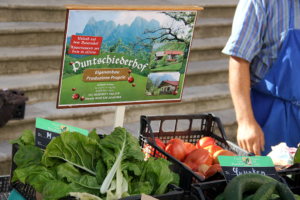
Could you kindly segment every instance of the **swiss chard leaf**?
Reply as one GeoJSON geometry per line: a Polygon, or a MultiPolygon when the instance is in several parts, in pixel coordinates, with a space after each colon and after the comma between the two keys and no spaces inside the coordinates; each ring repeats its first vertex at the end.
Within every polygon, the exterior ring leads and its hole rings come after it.
{"type": "Polygon", "coordinates": [[[143,164],[144,161],[132,160],[129,160],[122,162],[121,169],[122,171],[127,170],[125,171],[130,171],[135,172],[133,173],[137,176],[140,176],[142,172],[142,168],[143,164]]]}
{"type": "MultiPolygon", "coordinates": [[[[173,176],[177,176],[175,174],[169,170],[169,165],[172,164],[168,161],[162,158],[159,158],[150,164],[147,171],[149,172],[153,172],[156,174],[157,174],[158,179],[158,183],[159,187],[154,189],[156,190],[155,191],[154,195],[163,194],[165,193],[167,186],[169,183],[173,182],[173,176]]],[[[178,179],[179,181],[179,178],[178,179]]]]}
{"type": "Polygon", "coordinates": [[[100,195],[99,187],[98,189],[95,189],[89,188],[82,186],[82,185],[75,182],[73,182],[69,184],[70,189],[71,187],[72,192],[75,192],[86,193],[84,192],[98,196],[100,195]]]}
{"type": "Polygon", "coordinates": [[[100,143],[100,139],[96,132],[96,129],[93,129],[88,135],[88,137],[95,140],[99,143],[100,143]]]}
{"type": "Polygon", "coordinates": [[[62,133],[60,137],[57,137],[51,141],[48,145],[42,158],[42,163],[46,166],[53,166],[61,160],[63,160],[77,167],[90,173],[91,174],[96,175],[96,160],[98,148],[98,143],[94,140],[87,137],[79,133],[66,131],[62,133]]]}
{"type": "Polygon", "coordinates": [[[119,155],[123,158],[120,159],[123,160],[133,158],[137,160],[143,160],[144,156],[144,154],[141,150],[139,144],[139,140],[133,136],[132,135],[132,134],[128,132],[123,128],[117,127],[111,134],[106,136],[104,139],[100,140],[100,147],[103,159],[107,166],[111,166],[119,155]],[[120,155],[120,153],[123,147],[124,144],[124,150],[122,155],[120,155]],[[113,154],[114,156],[111,155],[113,154]]]}
{"type": "Polygon", "coordinates": [[[83,187],[98,190],[100,189],[100,185],[97,184],[96,177],[89,174],[81,174],[78,169],[73,166],[72,164],[68,163],[64,163],[57,166],[56,172],[57,170],[57,176],[58,180],[63,180],[61,179],[66,178],[69,183],[71,183],[73,182],[82,186],[83,187]]]}
{"type": "Polygon", "coordinates": [[[68,195],[71,191],[72,192],[71,188],[66,184],[62,182],[57,180],[52,180],[54,181],[49,181],[44,187],[42,194],[43,196],[43,200],[57,200],[68,195]]]}
{"type": "MultiPolygon", "coordinates": [[[[118,127],[109,135],[107,135],[104,139],[100,140],[100,147],[102,155],[104,161],[108,167],[109,172],[102,184],[101,189],[101,194],[106,193],[113,180],[116,173],[116,192],[115,197],[120,198],[123,193],[128,191],[128,183],[123,176],[121,169],[122,162],[124,162],[128,159],[135,159],[139,161],[143,160],[144,156],[139,146],[139,141],[123,128],[118,127]],[[110,170],[109,168],[113,162],[113,165],[110,170]]],[[[130,169],[127,165],[126,170],[130,169]]],[[[109,194],[112,195],[114,194],[109,194]]]]}
{"type": "Polygon", "coordinates": [[[49,177],[49,179],[56,179],[56,175],[55,171],[52,170],[54,169],[49,169],[43,166],[43,165],[33,163],[25,167],[18,167],[15,171],[15,173],[18,178],[21,182],[25,183],[28,177],[30,176],[34,176],[40,174],[44,174],[45,177],[49,177]]]}
{"type": "Polygon", "coordinates": [[[72,164],[65,162],[67,163],[65,163],[58,165],[56,171],[57,175],[57,179],[61,181],[63,178],[67,178],[68,183],[69,182],[72,182],[72,180],[76,180],[80,179],[81,175],[81,174],[78,169],[76,169],[72,164]]]}
{"type": "Polygon", "coordinates": [[[132,194],[132,196],[139,195],[143,193],[147,195],[150,195],[153,189],[153,187],[150,182],[146,181],[147,182],[134,182],[131,184],[132,190],[131,196],[132,194]]]}
{"type": "Polygon", "coordinates": [[[86,193],[75,192],[71,192],[70,195],[72,196],[77,198],[75,199],[86,200],[102,200],[102,199],[94,195],[93,195],[86,193]]]}
{"type": "Polygon", "coordinates": [[[143,182],[147,181],[151,183],[152,187],[153,190],[152,190],[151,194],[154,195],[164,194],[167,188],[167,185],[171,183],[178,185],[179,183],[179,178],[178,174],[176,174],[170,171],[169,166],[172,163],[162,158],[158,158],[157,160],[154,160],[154,158],[150,157],[147,162],[144,162],[143,170],[139,180],[137,181],[143,182]]]}
{"type": "Polygon", "coordinates": [[[102,184],[104,180],[107,175],[107,168],[105,164],[102,159],[99,159],[97,163],[96,170],[96,175],[97,183],[101,185],[102,184]]]}
{"type": "Polygon", "coordinates": [[[45,186],[49,182],[57,179],[56,174],[56,167],[51,168],[47,168],[44,166],[40,164],[33,163],[29,163],[26,165],[22,165],[22,167],[18,167],[15,171],[14,169],[14,174],[12,182],[13,182],[18,179],[25,184],[27,182],[35,188],[38,192],[42,193],[45,186]]]}
{"type": "Polygon", "coordinates": [[[41,160],[43,155],[43,151],[40,149],[34,146],[20,146],[18,151],[17,152],[14,157],[14,162],[18,165],[16,166],[21,167],[27,164],[28,163],[35,163],[39,164],[41,160]]]}
{"type": "Polygon", "coordinates": [[[31,130],[24,130],[20,137],[16,139],[10,141],[11,144],[18,144],[20,146],[30,145],[33,146],[35,145],[35,139],[33,134],[31,130]]]}

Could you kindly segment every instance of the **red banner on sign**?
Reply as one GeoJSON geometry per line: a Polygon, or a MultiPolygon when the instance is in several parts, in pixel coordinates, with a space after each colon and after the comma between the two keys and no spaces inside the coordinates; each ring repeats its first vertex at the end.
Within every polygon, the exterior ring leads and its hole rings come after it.
{"type": "Polygon", "coordinates": [[[69,49],[69,54],[73,54],[92,55],[99,55],[100,50],[102,41],[102,37],[89,36],[73,35],[71,37],[71,41],[69,49]]]}

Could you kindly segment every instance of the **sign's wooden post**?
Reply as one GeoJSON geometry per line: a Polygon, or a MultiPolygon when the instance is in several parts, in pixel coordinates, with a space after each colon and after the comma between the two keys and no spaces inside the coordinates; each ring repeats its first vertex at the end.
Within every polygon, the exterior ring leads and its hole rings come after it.
{"type": "Polygon", "coordinates": [[[123,127],[124,118],[125,114],[125,105],[121,106],[116,106],[115,115],[114,121],[114,125],[113,128],[118,127],[123,127]]]}

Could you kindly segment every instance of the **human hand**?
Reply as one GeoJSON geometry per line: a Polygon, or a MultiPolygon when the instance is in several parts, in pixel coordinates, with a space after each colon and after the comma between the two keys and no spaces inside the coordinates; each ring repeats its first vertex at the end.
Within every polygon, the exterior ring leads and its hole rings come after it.
{"type": "Polygon", "coordinates": [[[264,151],[264,146],[265,142],[264,138],[264,134],[261,128],[257,122],[255,121],[257,120],[251,120],[253,121],[240,122],[238,126],[237,135],[237,140],[240,147],[256,155],[261,155],[261,151],[264,151]]]}

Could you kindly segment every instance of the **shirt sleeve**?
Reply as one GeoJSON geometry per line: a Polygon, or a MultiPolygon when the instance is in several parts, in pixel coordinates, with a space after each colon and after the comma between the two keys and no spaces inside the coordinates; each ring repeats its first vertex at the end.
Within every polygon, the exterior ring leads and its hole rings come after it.
{"type": "Polygon", "coordinates": [[[225,47],[222,51],[225,54],[242,58],[250,62],[251,62],[254,57],[258,54],[262,46],[262,36],[264,35],[266,28],[266,12],[262,3],[258,0],[240,0],[236,10],[233,22],[231,35],[225,47]]]}

